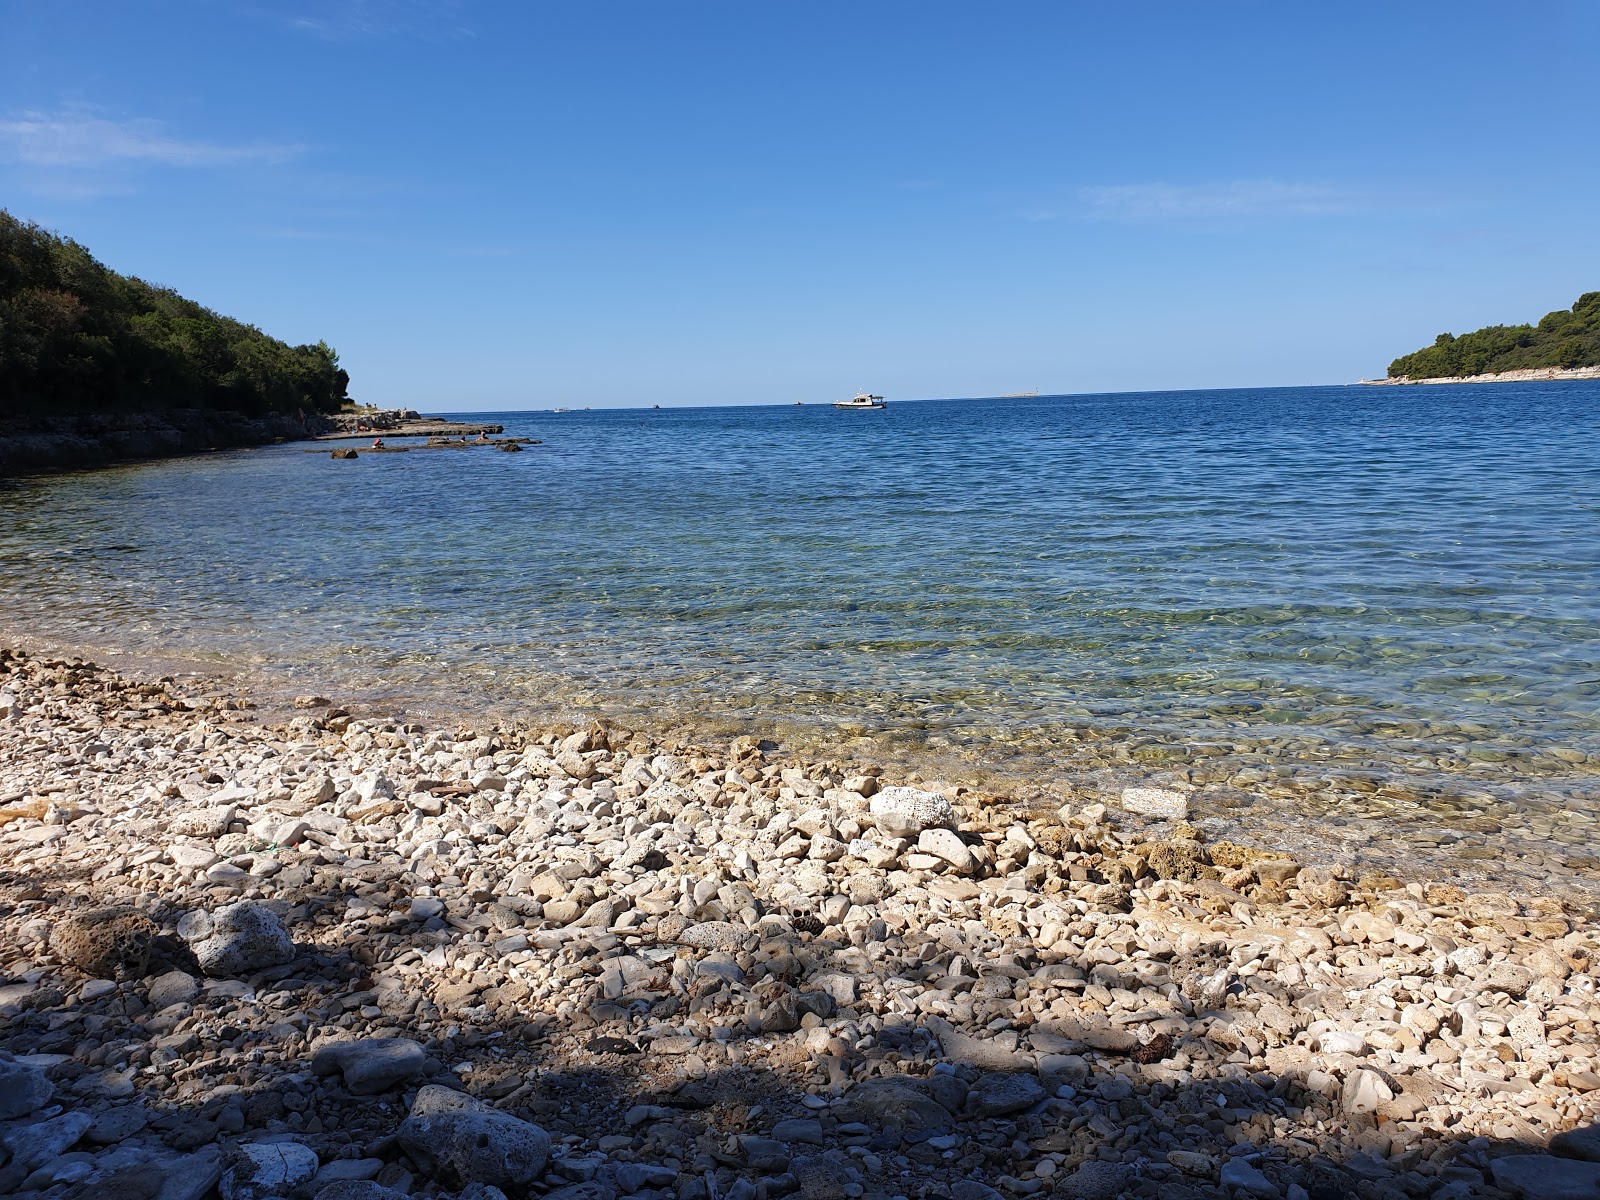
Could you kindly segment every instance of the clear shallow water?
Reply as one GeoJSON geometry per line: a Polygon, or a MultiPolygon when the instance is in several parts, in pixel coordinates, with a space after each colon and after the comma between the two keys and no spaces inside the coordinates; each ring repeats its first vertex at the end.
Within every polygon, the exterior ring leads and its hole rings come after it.
{"type": "Polygon", "coordinates": [[[578,708],[705,729],[758,725],[841,754],[1105,790],[1127,782],[1186,780],[1208,788],[1200,810],[1234,830],[1327,842],[1345,856],[1376,859],[1401,847],[1500,874],[1562,872],[1581,888],[1600,875],[1590,856],[1600,798],[1600,383],[1463,387],[1282,389],[893,404],[885,412],[841,413],[824,406],[495,414],[509,432],[545,439],[527,452],[425,451],[339,462],[294,446],[22,482],[0,493],[0,608],[11,627],[83,643],[212,656],[306,686],[340,686],[368,698],[528,715],[578,708]]]}

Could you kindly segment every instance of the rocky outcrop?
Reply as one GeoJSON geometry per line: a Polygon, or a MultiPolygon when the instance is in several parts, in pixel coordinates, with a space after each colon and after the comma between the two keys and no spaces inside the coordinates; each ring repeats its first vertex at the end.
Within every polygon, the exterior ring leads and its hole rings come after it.
{"type": "Polygon", "coordinates": [[[322,432],[325,419],[317,415],[275,414],[254,417],[235,412],[187,409],[140,412],[93,412],[50,417],[11,418],[0,423],[0,476],[79,469],[119,461],[170,457],[310,437],[322,432]]]}

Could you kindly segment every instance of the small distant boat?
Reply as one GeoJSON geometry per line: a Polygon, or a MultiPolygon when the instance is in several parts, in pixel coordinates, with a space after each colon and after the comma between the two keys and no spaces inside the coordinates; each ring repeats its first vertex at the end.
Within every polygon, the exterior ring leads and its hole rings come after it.
{"type": "Polygon", "coordinates": [[[1035,397],[1040,394],[1037,390],[1004,394],[999,398],[1016,398],[1035,397]]]}
{"type": "Polygon", "coordinates": [[[863,392],[857,394],[848,401],[833,402],[833,407],[840,410],[851,409],[884,409],[886,405],[883,397],[863,392]]]}
{"type": "Polygon", "coordinates": [[[653,410],[659,410],[661,406],[658,404],[653,404],[652,407],[653,410]]]}
{"type": "Polygon", "coordinates": [[[571,411],[570,409],[566,408],[555,408],[550,411],[553,413],[567,413],[571,411]]]}

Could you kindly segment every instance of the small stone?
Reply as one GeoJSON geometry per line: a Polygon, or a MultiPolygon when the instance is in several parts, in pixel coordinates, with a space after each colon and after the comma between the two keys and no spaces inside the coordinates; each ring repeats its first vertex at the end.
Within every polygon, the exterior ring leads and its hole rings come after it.
{"type": "Polygon", "coordinates": [[[1130,1178],[1130,1169],[1123,1164],[1092,1160],[1083,1164],[1056,1185],[1059,1194],[1071,1200],[1119,1200],[1126,1188],[1130,1178]]]}
{"type": "Polygon", "coordinates": [[[1282,1193],[1259,1169],[1240,1158],[1230,1158],[1223,1163],[1220,1175],[1221,1184],[1262,1200],[1276,1200],[1282,1193]]]}
{"type": "Polygon", "coordinates": [[[1210,1156],[1192,1151],[1176,1150],[1169,1152],[1166,1157],[1169,1164],[1185,1174],[1196,1176],[1209,1176],[1215,1167],[1215,1162],[1210,1156]]]}
{"type": "Polygon", "coordinates": [[[676,940],[679,944],[702,949],[733,953],[750,948],[754,941],[753,933],[744,926],[726,921],[708,921],[689,926],[680,933],[676,940]]]}
{"type": "Polygon", "coordinates": [[[1375,1113],[1380,1105],[1393,1098],[1393,1092],[1381,1075],[1372,1070],[1360,1069],[1348,1075],[1341,1097],[1341,1107],[1347,1113],[1375,1113]]]}
{"type": "Polygon", "coordinates": [[[416,897],[411,900],[408,911],[409,919],[417,921],[426,921],[441,916],[444,911],[444,902],[434,897],[416,897]]]}
{"type": "Polygon", "coordinates": [[[200,992],[199,983],[194,977],[180,970],[175,970],[156,977],[149,985],[146,997],[151,1007],[158,1011],[175,1004],[188,1003],[200,992]]]}
{"type": "Polygon", "coordinates": [[[620,1191],[625,1194],[636,1192],[644,1188],[668,1187],[678,1179],[679,1171],[656,1164],[630,1162],[617,1164],[615,1169],[617,1185],[620,1191]]]}
{"type": "Polygon", "coordinates": [[[118,1143],[139,1133],[148,1124],[148,1113],[136,1103],[112,1108],[97,1115],[87,1133],[87,1140],[103,1145],[118,1143]]]}
{"type": "Polygon", "coordinates": [[[25,1171],[30,1171],[57,1157],[77,1143],[87,1133],[93,1122],[92,1116],[80,1110],[75,1110],[45,1121],[28,1124],[15,1125],[0,1135],[0,1145],[9,1151],[13,1162],[25,1171]]]}
{"type": "Polygon", "coordinates": [[[1188,797],[1183,793],[1166,789],[1146,787],[1128,787],[1121,792],[1121,806],[1127,811],[1168,820],[1186,820],[1188,815],[1188,797]]]}
{"type": "Polygon", "coordinates": [[[824,1140],[822,1124],[819,1120],[798,1118],[778,1122],[773,1128],[772,1136],[781,1142],[821,1145],[824,1140]]]}
{"type": "Polygon", "coordinates": [[[967,1098],[967,1107],[979,1117],[994,1117],[1006,1115],[1028,1108],[1044,1099],[1047,1093],[1035,1075],[1019,1072],[995,1072],[982,1075],[972,1085],[967,1098]]]}
{"type": "Polygon", "coordinates": [[[890,838],[915,837],[928,828],[948,826],[954,821],[953,807],[943,794],[896,785],[879,791],[870,798],[869,811],[879,832],[890,838]]]}
{"type": "Polygon", "coordinates": [[[941,828],[925,829],[918,837],[917,846],[918,850],[942,860],[959,872],[970,871],[974,864],[971,850],[954,831],[941,828]]]}
{"type": "Polygon", "coordinates": [[[314,1200],[409,1200],[409,1194],[386,1187],[372,1180],[335,1179],[321,1186],[314,1192],[314,1200]]]}

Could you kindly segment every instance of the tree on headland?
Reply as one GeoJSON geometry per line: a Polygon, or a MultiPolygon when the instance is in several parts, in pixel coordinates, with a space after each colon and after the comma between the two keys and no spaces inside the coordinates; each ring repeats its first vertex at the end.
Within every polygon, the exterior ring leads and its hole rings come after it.
{"type": "Polygon", "coordinates": [[[291,346],[254,327],[216,313],[170,290],[107,269],[78,244],[0,210],[0,413],[56,413],[194,408],[246,413],[337,411],[347,398],[348,376],[328,344],[291,346]]]}
{"type": "Polygon", "coordinates": [[[1537,325],[1491,326],[1464,335],[1440,334],[1432,345],[1394,360],[1388,368],[1388,377],[1415,379],[1466,376],[1547,367],[1575,368],[1600,365],[1600,291],[1586,293],[1568,310],[1558,310],[1545,315],[1537,325]]]}

